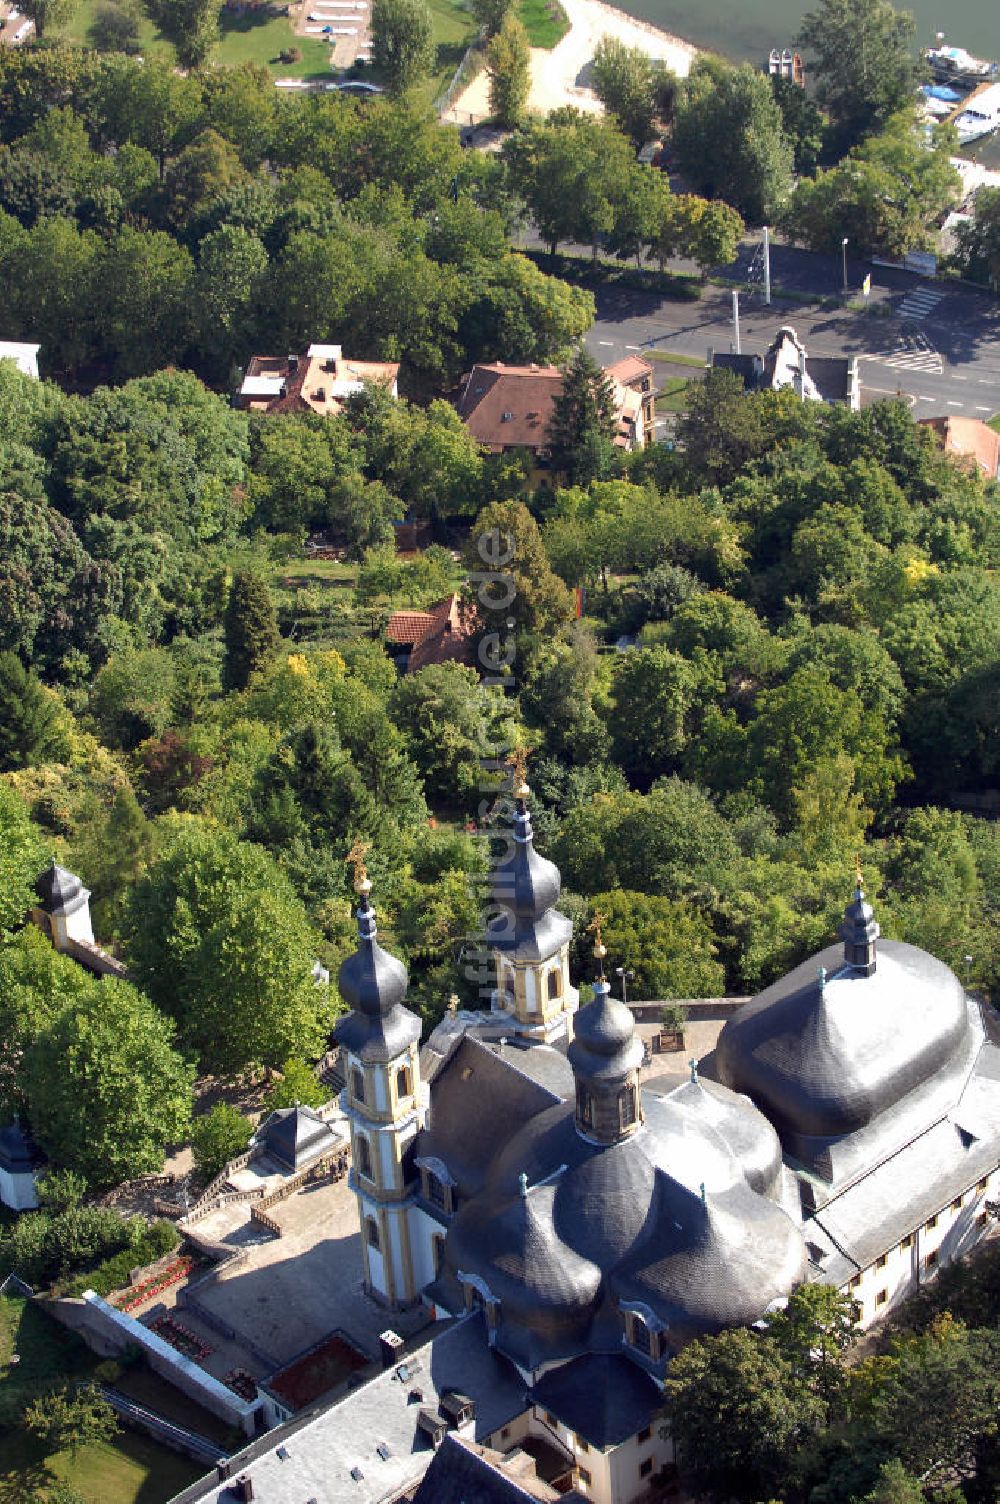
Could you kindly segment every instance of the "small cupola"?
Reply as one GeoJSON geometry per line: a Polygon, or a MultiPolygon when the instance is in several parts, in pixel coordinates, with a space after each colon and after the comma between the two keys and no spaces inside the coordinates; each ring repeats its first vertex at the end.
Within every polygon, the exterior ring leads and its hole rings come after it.
{"type": "Polygon", "coordinates": [[[597,922],[594,952],[598,968],[593,1000],[578,1011],[574,1025],[574,1037],[568,1051],[568,1059],[574,1073],[576,1088],[575,1122],[578,1132],[588,1139],[610,1144],[619,1142],[637,1131],[643,1119],[639,1082],[639,1070],[643,1054],[641,1042],[636,1036],[633,1015],[625,1004],[612,998],[604,972],[605,948],[597,922]]]}
{"type": "Polygon", "coordinates": [[[847,906],[839,933],[844,942],[844,963],[857,974],[870,977],[876,971],[876,944],[880,931],[871,907],[864,895],[859,865],[856,888],[853,899],[847,906]]]}

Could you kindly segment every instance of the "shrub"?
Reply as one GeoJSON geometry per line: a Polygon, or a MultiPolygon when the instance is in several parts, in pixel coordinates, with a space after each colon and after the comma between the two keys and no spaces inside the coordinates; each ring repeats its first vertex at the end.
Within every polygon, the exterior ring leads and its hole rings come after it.
{"type": "Polygon", "coordinates": [[[252,1128],[236,1109],[224,1102],[218,1104],[207,1113],[195,1119],[192,1130],[192,1144],[195,1167],[207,1182],[211,1180],[229,1161],[246,1147],[252,1128]]]}

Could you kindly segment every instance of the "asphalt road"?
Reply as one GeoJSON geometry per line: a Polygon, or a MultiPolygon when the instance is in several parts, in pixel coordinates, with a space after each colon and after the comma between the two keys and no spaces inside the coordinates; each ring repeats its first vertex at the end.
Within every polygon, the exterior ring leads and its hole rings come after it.
{"type": "MultiPolygon", "coordinates": [[[[842,272],[839,260],[778,247],[772,253],[773,304],[765,308],[760,288],[740,294],[741,349],[762,354],[781,325],[793,325],[811,355],[856,355],[859,359],[863,402],[887,395],[906,394],[918,417],[961,415],[985,419],[1000,411],[1000,303],[984,294],[952,284],[923,279],[888,268],[848,264],[849,301],[859,301],[862,278],[872,272],[872,293],[865,308],[851,309],[840,295],[842,272]]],[[[586,342],[603,365],[625,354],[657,350],[706,360],[709,348],[729,351],[733,337],[732,292],[711,284],[697,303],[675,302],[653,294],[617,289],[603,290],[598,299],[598,316],[586,342]]],[[[751,246],[727,275],[745,275],[751,246]]]]}

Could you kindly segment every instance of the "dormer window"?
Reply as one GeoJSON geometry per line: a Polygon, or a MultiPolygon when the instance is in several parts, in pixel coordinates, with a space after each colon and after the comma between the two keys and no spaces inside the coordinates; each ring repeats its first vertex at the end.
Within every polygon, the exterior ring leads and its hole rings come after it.
{"type": "Polygon", "coordinates": [[[450,1216],[455,1209],[455,1183],[444,1163],[435,1157],[427,1156],[426,1158],[418,1157],[415,1163],[420,1172],[421,1182],[421,1193],[425,1201],[445,1215],[450,1216]]]}
{"type": "Polygon", "coordinates": [[[653,1310],[639,1302],[622,1304],[625,1343],[637,1354],[655,1364],[659,1363],[665,1354],[666,1338],[666,1327],[653,1310]]]}

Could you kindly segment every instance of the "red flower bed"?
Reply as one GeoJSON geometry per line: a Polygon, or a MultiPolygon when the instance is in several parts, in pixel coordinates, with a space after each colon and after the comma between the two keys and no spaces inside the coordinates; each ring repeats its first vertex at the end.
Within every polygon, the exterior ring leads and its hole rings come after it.
{"type": "Polygon", "coordinates": [[[124,1297],[115,1301],[119,1309],[125,1312],[130,1312],[156,1295],[185,1278],[194,1266],[195,1260],[189,1256],[183,1255],[174,1260],[156,1275],[123,1293],[124,1297]]]}

